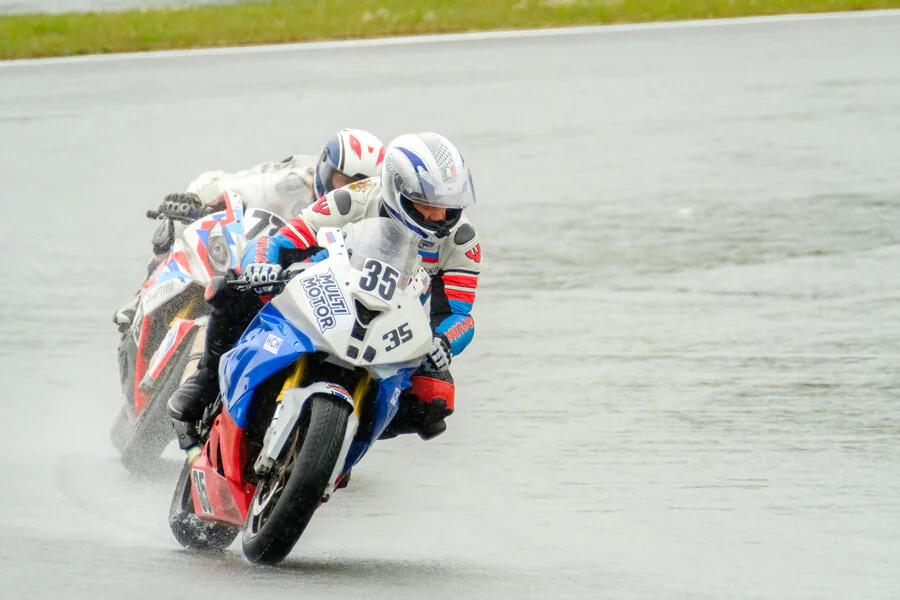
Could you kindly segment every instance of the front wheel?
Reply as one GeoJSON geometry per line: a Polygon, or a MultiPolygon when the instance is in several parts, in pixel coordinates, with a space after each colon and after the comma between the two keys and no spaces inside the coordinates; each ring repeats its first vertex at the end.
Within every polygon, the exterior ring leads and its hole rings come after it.
{"type": "Polygon", "coordinates": [[[169,514],[169,523],[171,531],[179,544],[188,549],[209,550],[221,551],[229,547],[240,531],[239,527],[201,520],[194,512],[194,508],[191,490],[191,465],[186,461],[174,493],[169,514]]]}
{"type": "Polygon", "coordinates": [[[252,563],[275,564],[284,559],[298,541],[323,497],[324,493],[337,462],[352,409],[348,403],[329,395],[322,394],[311,397],[289,444],[289,450],[268,478],[259,480],[243,531],[242,546],[246,558],[252,563]]]}

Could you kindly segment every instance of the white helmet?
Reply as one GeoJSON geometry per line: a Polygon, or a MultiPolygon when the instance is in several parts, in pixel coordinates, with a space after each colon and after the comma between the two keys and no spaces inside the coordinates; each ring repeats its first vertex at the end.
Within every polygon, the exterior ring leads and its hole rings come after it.
{"type": "Polygon", "coordinates": [[[320,198],[340,185],[335,186],[333,179],[337,172],[349,178],[342,185],[367,178],[377,176],[385,155],[385,149],[383,143],[371,133],[357,129],[343,129],[327,142],[315,169],[314,185],[316,196],[320,198]]]}
{"type": "Polygon", "coordinates": [[[433,133],[404,134],[394,139],[388,147],[381,172],[382,197],[385,208],[390,215],[423,238],[430,239],[446,237],[458,222],[464,209],[476,201],[470,172],[457,148],[443,136],[433,133]],[[415,207],[415,203],[446,209],[446,218],[437,222],[427,220],[415,207]]]}

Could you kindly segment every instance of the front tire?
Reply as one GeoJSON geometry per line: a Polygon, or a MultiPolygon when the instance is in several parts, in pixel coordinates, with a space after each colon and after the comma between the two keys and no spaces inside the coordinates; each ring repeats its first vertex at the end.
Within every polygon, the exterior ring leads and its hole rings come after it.
{"type": "Polygon", "coordinates": [[[308,406],[298,423],[290,449],[277,465],[271,475],[259,481],[243,530],[242,545],[244,554],[251,563],[274,564],[284,559],[294,547],[311,519],[323,496],[338,459],[352,409],[347,402],[326,394],[311,396],[308,406]]]}
{"type": "Polygon", "coordinates": [[[174,493],[169,513],[169,523],[171,531],[181,546],[190,549],[221,551],[229,547],[240,531],[239,527],[201,520],[194,512],[193,500],[191,490],[191,465],[186,461],[174,493]]]}

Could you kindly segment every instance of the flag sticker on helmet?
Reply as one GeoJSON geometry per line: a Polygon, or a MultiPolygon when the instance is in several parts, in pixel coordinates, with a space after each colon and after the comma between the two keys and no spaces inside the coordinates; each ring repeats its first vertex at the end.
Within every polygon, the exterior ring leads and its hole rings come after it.
{"type": "Polygon", "coordinates": [[[354,191],[363,191],[372,188],[375,184],[369,179],[364,179],[353,183],[346,187],[351,190],[354,191]]]}
{"type": "Polygon", "coordinates": [[[446,181],[447,180],[455,178],[456,174],[456,170],[452,167],[448,166],[449,167],[443,167],[442,172],[443,179],[446,181]]]}

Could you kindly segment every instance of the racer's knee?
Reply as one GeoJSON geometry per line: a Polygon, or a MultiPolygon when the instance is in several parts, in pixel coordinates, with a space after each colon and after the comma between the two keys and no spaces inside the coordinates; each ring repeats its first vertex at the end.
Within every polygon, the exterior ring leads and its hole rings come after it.
{"type": "Polygon", "coordinates": [[[411,379],[411,385],[410,390],[417,399],[426,404],[431,404],[442,401],[445,413],[441,418],[451,415],[455,406],[455,385],[449,371],[438,371],[433,369],[423,373],[421,368],[411,379]]]}
{"type": "Polygon", "coordinates": [[[429,371],[421,369],[411,379],[411,385],[400,395],[398,412],[380,437],[382,439],[389,439],[402,434],[416,433],[424,440],[429,440],[443,433],[446,429],[445,418],[453,413],[455,397],[455,387],[449,372],[429,371]]]}

